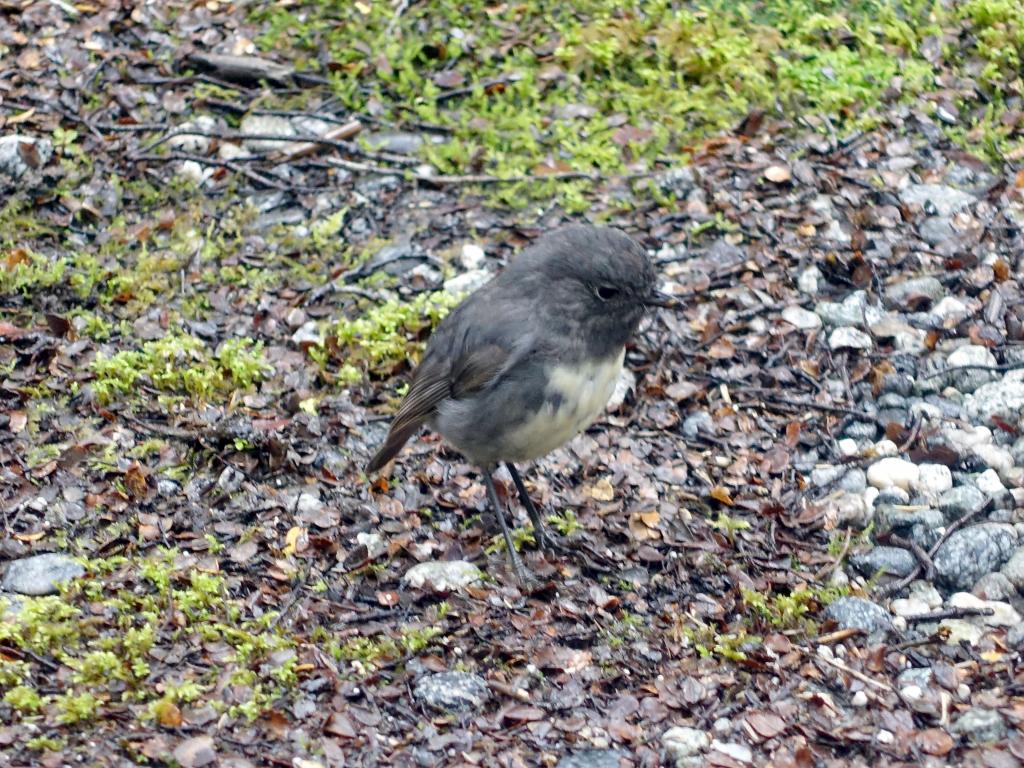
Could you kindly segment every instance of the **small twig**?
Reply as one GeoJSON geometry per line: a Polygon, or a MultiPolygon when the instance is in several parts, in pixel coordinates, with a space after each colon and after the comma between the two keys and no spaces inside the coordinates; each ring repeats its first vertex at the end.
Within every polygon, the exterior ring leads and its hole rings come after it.
{"type": "Polygon", "coordinates": [[[894,692],[894,690],[890,685],[876,680],[836,659],[829,658],[825,656],[811,652],[810,650],[804,649],[804,653],[809,657],[823,662],[839,670],[876,689],[888,692],[894,692]]]}
{"type": "MultiPolygon", "coordinates": [[[[952,534],[967,524],[990,508],[994,502],[991,497],[975,509],[967,513],[949,526],[935,544],[927,552],[928,561],[933,561],[936,553],[952,534]]],[[[876,593],[880,597],[886,597],[901,591],[921,575],[924,567],[919,561],[912,571],[903,578],[879,588],[876,593]]]]}
{"type": "Polygon", "coordinates": [[[928,554],[917,542],[907,539],[895,534],[889,534],[889,541],[896,546],[906,549],[912,552],[917,560],[919,565],[924,568],[924,575],[926,579],[930,581],[934,578],[935,572],[934,564],[931,557],[928,554]]]}
{"type": "Polygon", "coordinates": [[[852,539],[852,533],[851,529],[847,528],[845,538],[842,549],[834,561],[823,567],[815,576],[815,581],[822,581],[827,577],[841,565],[845,559],[850,547],[852,539]]]}
{"type": "Polygon", "coordinates": [[[920,435],[922,427],[924,423],[925,417],[919,414],[914,419],[912,428],[908,437],[898,448],[898,455],[904,454],[916,441],[920,435]]]}
{"type": "Polygon", "coordinates": [[[262,185],[282,191],[289,189],[285,185],[233,161],[226,161],[193,154],[178,152],[173,152],[166,155],[137,155],[128,159],[137,162],[169,162],[178,160],[183,161],[192,161],[202,165],[218,167],[223,167],[241,174],[262,185]]]}
{"type": "Polygon", "coordinates": [[[933,371],[918,378],[926,380],[954,372],[968,370],[977,370],[995,372],[1002,372],[1024,368],[1024,362],[1015,362],[998,365],[970,364],[959,365],[933,371]]]}
{"type": "Polygon", "coordinates": [[[863,630],[856,628],[845,628],[817,637],[815,643],[826,645],[841,642],[851,637],[864,634],[863,630]]]}
{"type": "Polygon", "coordinates": [[[907,623],[912,623],[938,621],[945,619],[961,618],[973,616],[990,616],[994,614],[994,609],[985,607],[953,607],[928,613],[906,616],[904,618],[907,623]]]}
{"type": "MultiPolygon", "coordinates": [[[[547,174],[535,174],[510,177],[501,177],[484,174],[452,175],[436,175],[419,173],[406,169],[395,169],[336,158],[328,158],[328,163],[356,172],[405,177],[417,182],[438,186],[449,186],[474,184],[487,185],[526,183],[535,183],[547,181],[586,180],[594,182],[608,180],[606,175],[581,171],[571,171],[547,174]]],[[[655,171],[647,171],[627,174],[617,177],[624,180],[631,180],[653,176],[655,171]]]]}

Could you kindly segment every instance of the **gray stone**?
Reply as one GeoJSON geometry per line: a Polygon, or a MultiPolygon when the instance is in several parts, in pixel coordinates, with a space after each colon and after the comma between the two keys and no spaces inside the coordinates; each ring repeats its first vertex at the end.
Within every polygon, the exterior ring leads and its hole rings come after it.
{"type": "Polygon", "coordinates": [[[887,631],[891,628],[891,621],[889,612],[875,603],[865,599],[856,597],[843,597],[832,602],[825,610],[826,617],[833,620],[842,628],[859,629],[869,635],[887,631]]]}
{"type": "Polygon", "coordinates": [[[457,591],[483,578],[483,573],[474,565],[466,561],[455,560],[451,561],[429,561],[417,564],[408,570],[402,578],[413,588],[429,588],[439,592],[446,592],[457,591]]]}
{"type": "Polygon", "coordinates": [[[968,193],[950,186],[935,184],[914,184],[906,187],[899,193],[901,201],[906,205],[917,205],[922,207],[927,214],[932,215],[950,216],[974,203],[976,198],[968,193]]]}
{"type": "Polygon", "coordinates": [[[944,522],[943,514],[938,510],[926,507],[903,507],[888,504],[876,506],[876,514],[881,532],[895,531],[899,532],[908,530],[918,525],[933,529],[941,527],[944,522]]]}
{"type": "Polygon", "coordinates": [[[853,493],[861,493],[867,486],[866,474],[863,469],[857,468],[853,468],[846,472],[840,481],[838,487],[843,490],[853,493]]]}
{"type": "Polygon", "coordinates": [[[449,712],[459,714],[481,709],[490,697],[490,690],[485,680],[477,674],[449,671],[425,676],[417,682],[414,691],[415,698],[424,704],[438,711],[449,712]]]}
{"type": "Polygon", "coordinates": [[[1006,601],[1015,596],[1018,590],[1003,571],[985,574],[977,581],[971,591],[973,595],[988,601],[1006,601]]]}
{"type": "Polygon", "coordinates": [[[843,430],[843,436],[859,440],[861,439],[874,440],[878,433],[879,427],[875,422],[859,421],[852,421],[843,430]]]}
{"type": "Polygon", "coordinates": [[[443,286],[445,291],[451,294],[458,296],[472,292],[481,287],[491,280],[493,276],[487,269],[476,269],[461,273],[445,281],[443,286]]]}
{"type": "Polygon", "coordinates": [[[1000,573],[1007,578],[1010,583],[1018,590],[1024,593],[1024,547],[1016,549],[1000,570],[1000,573]]]}
{"type": "Polygon", "coordinates": [[[824,488],[832,485],[844,474],[845,468],[841,466],[833,465],[817,465],[811,473],[811,482],[815,487],[824,488]]]}
{"type": "Polygon", "coordinates": [[[676,726],[664,732],[661,738],[661,743],[668,757],[676,760],[678,765],[687,758],[692,758],[704,752],[709,748],[711,741],[707,733],[703,730],[690,727],[676,726]]]}
{"type": "Polygon", "coordinates": [[[1010,649],[1020,650],[1024,649],[1024,622],[1008,629],[1006,636],[1006,643],[1010,649]]]}
{"type": "Polygon", "coordinates": [[[949,217],[941,216],[930,216],[921,220],[918,226],[918,233],[922,239],[930,245],[934,246],[938,246],[952,239],[956,234],[949,217]]]}
{"type": "Polygon", "coordinates": [[[937,501],[937,507],[942,512],[947,523],[951,523],[983,505],[986,499],[985,494],[973,485],[961,485],[950,489],[941,495],[937,501]]]}
{"type": "Polygon", "coordinates": [[[871,326],[885,318],[884,310],[870,302],[865,291],[856,291],[845,298],[841,303],[829,302],[820,302],[815,305],[814,312],[820,316],[824,324],[831,327],[844,326],[852,326],[856,327],[871,326]]]}
{"type": "Polygon", "coordinates": [[[919,277],[892,284],[886,287],[884,293],[885,303],[889,308],[905,309],[910,301],[916,301],[922,298],[927,299],[929,305],[937,301],[946,294],[946,290],[940,281],[934,277],[919,277]]]}
{"type": "Polygon", "coordinates": [[[864,576],[869,578],[877,573],[882,572],[893,577],[902,577],[911,573],[918,563],[912,553],[905,549],[889,546],[877,546],[866,552],[852,555],[850,559],[851,565],[864,576]]]}
{"type": "Polygon", "coordinates": [[[1011,556],[1017,545],[1017,535],[1012,526],[992,523],[982,523],[955,531],[940,547],[933,558],[938,583],[955,590],[968,590],[985,574],[998,570],[1011,556]]]}
{"type": "Polygon", "coordinates": [[[291,120],[283,116],[250,114],[242,118],[239,127],[240,132],[245,134],[279,136],[284,137],[284,140],[262,139],[247,139],[243,141],[244,146],[252,152],[259,153],[276,151],[286,146],[291,142],[288,138],[296,135],[297,131],[291,120]]]}
{"type": "Polygon", "coordinates": [[[371,149],[406,155],[412,155],[419,151],[424,142],[422,136],[418,134],[405,132],[378,132],[365,135],[363,139],[371,149]]]}
{"type": "MultiPolygon", "coordinates": [[[[946,359],[944,369],[953,369],[963,366],[996,366],[997,362],[994,356],[987,348],[978,345],[968,344],[956,348],[946,359]]],[[[998,376],[995,372],[974,368],[968,368],[961,370],[954,370],[942,376],[945,386],[951,386],[965,394],[973,392],[983,385],[989,383],[998,376]]]]}
{"type": "Polygon", "coordinates": [[[619,768],[621,758],[625,756],[621,751],[609,749],[586,749],[561,757],[555,768],[619,768]]]}
{"type": "Polygon", "coordinates": [[[13,561],[9,563],[0,587],[5,591],[32,596],[54,594],[58,593],[58,585],[79,577],[85,573],[85,569],[76,561],[65,555],[57,553],[46,553],[13,561]]]}
{"type": "Polygon", "coordinates": [[[1003,716],[996,710],[971,707],[954,722],[950,729],[952,733],[966,738],[971,744],[978,745],[1000,741],[1007,736],[1007,728],[1003,716]]]}
{"type": "Polygon", "coordinates": [[[885,489],[881,489],[876,499],[876,503],[879,505],[887,504],[892,505],[908,505],[910,502],[910,496],[908,492],[901,488],[893,486],[885,489]]]}
{"type": "Polygon", "coordinates": [[[990,424],[995,415],[1012,424],[1018,424],[1024,411],[1024,381],[1019,378],[1020,371],[1011,371],[1003,379],[985,384],[979,387],[965,398],[962,407],[965,418],[975,424],[990,424]]]}
{"type": "Polygon", "coordinates": [[[683,166],[670,169],[656,176],[655,180],[663,191],[672,193],[679,199],[685,198],[695,187],[698,179],[692,166],[683,166]]]}
{"type": "Polygon", "coordinates": [[[684,419],[682,426],[682,432],[684,436],[691,439],[702,433],[707,434],[714,435],[716,431],[713,418],[707,411],[695,411],[684,419]]]}
{"type": "Polygon", "coordinates": [[[903,688],[909,685],[916,685],[923,689],[929,686],[933,679],[933,673],[931,667],[920,667],[907,669],[900,673],[897,678],[897,684],[899,688],[903,688]]]}

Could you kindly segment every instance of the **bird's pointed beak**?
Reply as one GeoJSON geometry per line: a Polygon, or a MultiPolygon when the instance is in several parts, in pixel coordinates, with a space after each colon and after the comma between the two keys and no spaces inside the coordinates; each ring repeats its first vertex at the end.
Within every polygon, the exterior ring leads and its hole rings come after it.
{"type": "Polygon", "coordinates": [[[645,305],[651,307],[657,307],[669,309],[680,309],[684,306],[678,298],[656,291],[655,290],[644,302],[645,305]]]}

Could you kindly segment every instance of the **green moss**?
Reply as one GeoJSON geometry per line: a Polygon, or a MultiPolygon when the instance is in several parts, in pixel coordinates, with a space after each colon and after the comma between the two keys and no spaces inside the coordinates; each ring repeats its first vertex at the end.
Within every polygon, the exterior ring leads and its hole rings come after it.
{"type": "Polygon", "coordinates": [[[741,594],[745,606],[760,620],[766,623],[774,629],[786,631],[791,630],[813,634],[817,628],[816,623],[811,619],[811,615],[835,600],[849,593],[848,587],[804,587],[787,594],[772,594],[766,595],[757,591],[744,589],[741,594]]]}
{"type": "Polygon", "coordinates": [[[360,380],[367,374],[383,377],[389,376],[398,368],[414,360],[423,347],[423,340],[431,330],[461,299],[445,291],[418,294],[412,301],[390,301],[373,307],[356,319],[341,319],[334,324],[323,347],[313,347],[310,351],[311,357],[325,366],[332,361],[340,364],[336,376],[342,383],[353,383],[360,380]]]}
{"type": "Polygon", "coordinates": [[[235,390],[248,389],[271,373],[273,368],[263,359],[263,344],[246,338],[230,339],[222,343],[216,352],[212,354],[201,338],[173,331],[163,338],[145,343],[141,350],[119,352],[109,358],[99,353],[91,366],[96,378],[92,387],[99,401],[106,403],[118,397],[133,394],[142,383],[160,392],[189,396],[197,400],[210,402],[224,400],[235,390]]]}
{"type": "Polygon", "coordinates": [[[203,572],[171,549],[146,558],[113,558],[88,562],[89,571],[101,574],[136,572],[139,580],[132,590],[115,585],[111,579],[84,579],[69,584],[64,595],[26,600],[15,619],[0,624],[0,641],[12,647],[56,662],[70,670],[68,689],[51,700],[32,687],[32,663],[0,661],[0,685],[7,689],[3,700],[16,712],[15,719],[47,711],[61,724],[72,725],[97,718],[106,705],[130,705],[143,720],[154,716],[165,703],[189,703],[200,699],[217,684],[222,667],[188,668],[185,679],[178,667],[164,667],[155,674],[148,661],[159,632],[161,642],[209,643],[222,647],[237,676],[253,688],[252,697],[239,711],[254,718],[275,699],[289,694],[298,682],[295,659],[267,669],[269,654],[294,647],[294,640],[272,626],[274,614],[244,619],[242,598],[233,598],[222,575],[203,572]]]}
{"type": "Polygon", "coordinates": [[[9,293],[22,293],[27,294],[31,291],[48,288],[60,282],[63,278],[67,262],[62,258],[52,259],[22,248],[14,248],[0,252],[0,294],[9,293]]]}

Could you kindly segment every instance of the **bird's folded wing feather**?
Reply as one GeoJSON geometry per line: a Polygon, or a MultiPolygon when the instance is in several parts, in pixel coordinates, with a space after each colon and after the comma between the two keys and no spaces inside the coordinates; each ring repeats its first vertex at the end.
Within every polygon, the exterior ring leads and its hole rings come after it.
{"type": "Polygon", "coordinates": [[[432,416],[443,401],[450,398],[460,399],[479,391],[492,383],[509,364],[512,358],[512,351],[499,344],[490,343],[465,353],[450,366],[427,357],[416,370],[412,384],[392,423],[387,440],[367,466],[367,471],[375,471],[391,460],[409,438],[432,416]]]}

